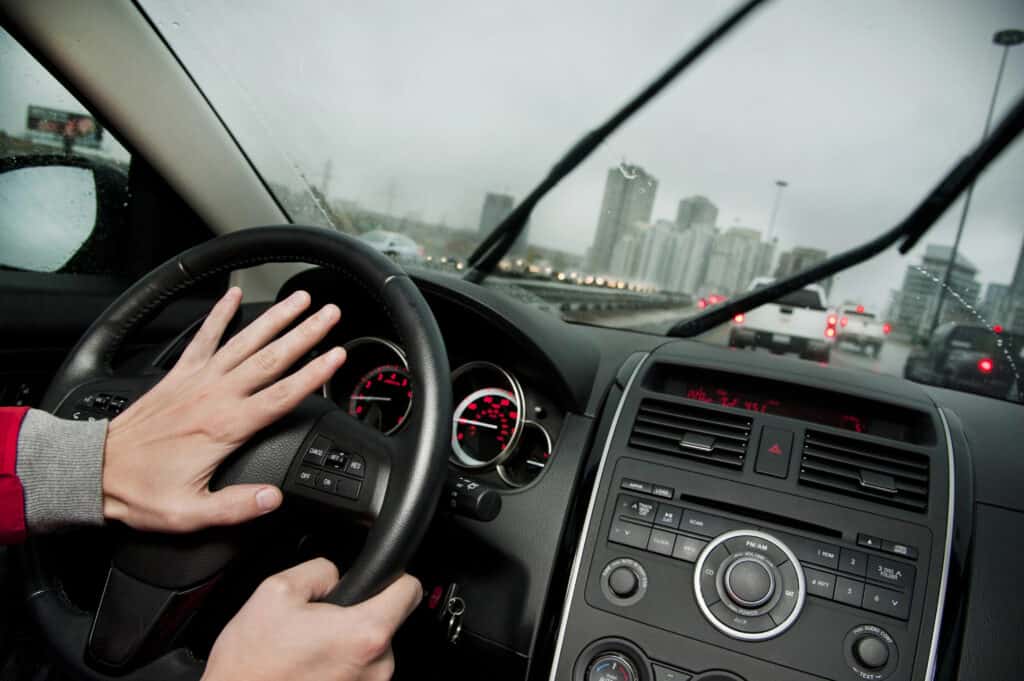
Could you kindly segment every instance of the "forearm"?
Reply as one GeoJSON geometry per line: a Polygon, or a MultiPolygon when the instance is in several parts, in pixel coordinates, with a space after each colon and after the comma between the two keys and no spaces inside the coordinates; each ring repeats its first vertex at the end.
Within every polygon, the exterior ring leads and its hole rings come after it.
{"type": "Polygon", "coordinates": [[[8,480],[8,489],[2,492],[7,498],[4,514],[14,513],[11,496],[17,494],[15,487],[19,482],[22,499],[24,529],[30,534],[46,532],[69,526],[99,525],[103,523],[102,480],[104,451],[107,429],[107,421],[80,422],[60,419],[40,410],[29,410],[20,422],[14,452],[4,452],[5,457],[16,456],[15,481],[8,480]]]}

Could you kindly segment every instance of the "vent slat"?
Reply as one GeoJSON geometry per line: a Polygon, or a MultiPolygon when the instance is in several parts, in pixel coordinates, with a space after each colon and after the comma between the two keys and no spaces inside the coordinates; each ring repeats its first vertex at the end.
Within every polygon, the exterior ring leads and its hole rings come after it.
{"type": "Polygon", "coordinates": [[[749,442],[752,420],[748,417],[729,414],[705,408],[650,399],[644,399],[638,410],[629,439],[630,446],[725,467],[742,468],[749,442]],[[690,435],[690,441],[703,439],[709,443],[708,452],[692,447],[685,447],[680,443],[690,435]]]}
{"type": "Polygon", "coordinates": [[[922,512],[927,510],[929,487],[929,458],[921,453],[860,440],[856,438],[808,430],[804,442],[799,481],[801,485],[808,485],[843,495],[866,499],[885,505],[922,512]],[[879,489],[877,484],[872,486],[871,477],[884,476],[880,480],[892,480],[884,485],[893,489],[879,489]]]}

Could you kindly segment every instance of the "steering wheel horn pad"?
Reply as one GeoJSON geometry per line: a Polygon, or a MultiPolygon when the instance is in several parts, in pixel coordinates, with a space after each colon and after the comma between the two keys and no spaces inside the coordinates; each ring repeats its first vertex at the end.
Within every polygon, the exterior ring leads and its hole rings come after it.
{"type": "MultiPolygon", "coordinates": [[[[347,295],[367,295],[386,312],[408,356],[411,376],[417,395],[404,428],[389,438],[356,421],[322,398],[312,395],[290,414],[252,438],[220,467],[211,486],[260,481],[281,486],[286,495],[321,502],[371,524],[363,548],[327,600],[338,605],[353,605],[380,592],[403,572],[430,525],[445,477],[452,401],[447,355],[441,333],[427,303],[407,275],[396,264],[356,238],[316,227],[276,226],[242,230],[208,241],[159,266],[127,290],[93,323],[68,356],[44,395],[42,408],[69,417],[85,394],[109,389],[132,400],[159,380],[154,373],[123,377],[114,371],[114,359],[125,340],[171,301],[201,281],[235,270],[273,262],[305,262],[332,270],[353,284],[347,295]],[[321,464],[307,456],[312,445],[326,440],[343,456],[321,464]],[[325,489],[310,485],[309,471],[331,483],[325,489]]],[[[95,618],[68,603],[44,547],[60,538],[33,538],[21,547],[29,608],[58,659],[79,677],[101,681],[123,680],[196,681],[205,667],[183,648],[166,650],[176,631],[209,591],[234,553],[230,529],[176,537],[135,534],[134,541],[118,547],[95,618]]]]}

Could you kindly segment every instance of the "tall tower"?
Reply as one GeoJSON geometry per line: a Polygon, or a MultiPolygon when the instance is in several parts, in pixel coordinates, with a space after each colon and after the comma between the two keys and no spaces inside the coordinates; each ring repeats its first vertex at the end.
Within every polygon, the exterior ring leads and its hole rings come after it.
{"type": "Polygon", "coordinates": [[[619,237],[638,222],[650,222],[658,183],[656,179],[639,166],[624,163],[608,170],[602,205],[594,240],[591,246],[588,267],[592,272],[603,273],[609,270],[614,249],[619,237]]]}

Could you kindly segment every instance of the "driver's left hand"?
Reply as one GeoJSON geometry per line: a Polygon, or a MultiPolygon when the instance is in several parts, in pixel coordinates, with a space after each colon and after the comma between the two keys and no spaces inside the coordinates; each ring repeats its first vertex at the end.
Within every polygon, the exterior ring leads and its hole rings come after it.
{"type": "Polygon", "coordinates": [[[212,493],[207,486],[218,465],[250,437],[297,406],[302,400],[325,384],[346,359],[344,349],[335,347],[284,378],[280,376],[321,341],[341,317],[337,306],[327,305],[276,341],[275,337],[310,306],[310,296],[302,290],[279,302],[218,349],[222,335],[240,305],[242,293],[233,287],[218,301],[172,370],[155,386],[110,423],[105,447],[102,484],[104,516],[143,531],[190,532],[208,526],[240,523],[275,510],[282,502],[282,492],[274,486],[255,484],[233,485],[212,493]]]}

